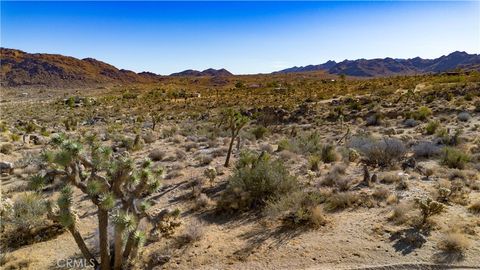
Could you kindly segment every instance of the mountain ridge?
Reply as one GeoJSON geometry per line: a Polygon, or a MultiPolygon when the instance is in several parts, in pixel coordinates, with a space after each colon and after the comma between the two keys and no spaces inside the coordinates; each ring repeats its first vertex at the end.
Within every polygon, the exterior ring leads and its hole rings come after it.
{"type": "MultiPolygon", "coordinates": [[[[192,77],[206,76],[220,79],[227,76],[236,76],[224,68],[218,69],[209,68],[202,71],[190,69],[164,76],[146,71],[137,73],[133,71],[118,68],[112,65],[93,58],[87,58],[79,59],[74,57],[57,54],[29,53],[19,50],[1,47],[0,52],[1,59],[0,72],[0,85],[10,87],[33,86],[62,87],[79,87],[112,84],[145,83],[157,82],[163,78],[170,76],[175,77],[181,76],[192,77]]],[[[405,59],[391,58],[361,59],[336,62],[331,60],[319,65],[297,66],[274,72],[269,74],[279,74],[298,73],[316,71],[323,71],[330,74],[364,77],[373,77],[438,73],[459,69],[480,71],[480,54],[469,54],[465,52],[456,51],[434,59],[425,59],[418,57],[405,59]]]]}
{"type": "Polygon", "coordinates": [[[325,71],[331,74],[341,75],[342,74],[351,76],[368,77],[388,76],[397,75],[408,75],[430,73],[436,73],[450,71],[459,68],[465,69],[480,70],[480,54],[470,54],[460,51],[456,51],[447,55],[443,55],[437,58],[431,59],[424,59],[419,57],[404,59],[385,57],[387,58],[344,60],[338,63],[334,61],[330,60],[323,64],[289,68],[274,72],[271,74],[283,74],[296,72],[325,71]]]}

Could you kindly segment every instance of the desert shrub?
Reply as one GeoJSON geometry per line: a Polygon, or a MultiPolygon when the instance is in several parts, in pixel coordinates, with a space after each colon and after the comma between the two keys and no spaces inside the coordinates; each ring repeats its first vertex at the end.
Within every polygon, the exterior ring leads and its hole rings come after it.
{"type": "Polygon", "coordinates": [[[48,206],[47,202],[39,193],[27,192],[19,195],[13,202],[10,200],[2,200],[0,204],[0,227],[1,231],[0,238],[0,248],[4,249],[8,247],[14,249],[27,245],[51,239],[64,232],[62,226],[58,223],[49,221],[47,217],[47,212],[48,206]]]}
{"type": "Polygon", "coordinates": [[[438,248],[446,252],[463,252],[470,247],[470,242],[466,236],[462,233],[458,232],[449,232],[444,234],[438,244],[438,248]]]}
{"type": "Polygon", "coordinates": [[[383,187],[377,187],[372,194],[373,198],[379,201],[385,201],[387,198],[391,193],[387,188],[383,187]]]}
{"type": "Polygon", "coordinates": [[[329,211],[333,211],[342,210],[353,206],[357,203],[360,198],[356,193],[349,191],[347,192],[340,192],[331,194],[326,200],[325,203],[325,209],[329,211]]]}
{"type": "Polygon", "coordinates": [[[407,127],[414,127],[418,125],[418,122],[414,119],[408,118],[410,119],[406,119],[404,122],[404,125],[407,127]]]}
{"type": "Polygon", "coordinates": [[[46,185],[46,179],[39,174],[37,174],[29,177],[28,182],[28,187],[30,190],[37,191],[41,191],[46,185]]]}
{"type": "Polygon", "coordinates": [[[474,103],[475,107],[474,111],[476,112],[480,112],[480,101],[478,101],[474,103]]]}
{"type": "Polygon", "coordinates": [[[315,171],[319,171],[320,169],[321,159],[317,155],[313,155],[309,157],[308,162],[308,166],[309,170],[315,171]]]}
{"type": "Polygon", "coordinates": [[[289,193],[277,200],[267,202],[265,212],[268,217],[281,220],[286,225],[292,227],[304,226],[313,227],[318,227],[326,224],[327,221],[319,204],[324,201],[324,197],[320,194],[316,192],[307,193],[303,191],[297,191],[295,192],[289,193]]]}
{"type": "Polygon", "coordinates": [[[46,221],[46,216],[47,210],[46,203],[39,194],[31,192],[27,192],[22,194],[14,201],[12,206],[9,210],[7,215],[2,218],[6,224],[11,226],[13,230],[17,233],[26,233],[30,231],[30,229],[43,225],[46,221]]]}
{"type": "Polygon", "coordinates": [[[367,126],[377,126],[383,124],[384,115],[383,117],[383,115],[379,113],[375,113],[367,117],[365,120],[367,126]]]}
{"type": "Polygon", "coordinates": [[[15,133],[11,133],[10,135],[10,139],[15,142],[19,141],[21,137],[19,134],[15,133]]]}
{"type": "Polygon", "coordinates": [[[172,137],[177,134],[178,130],[178,127],[176,126],[170,126],[172,127],[164,128],[162,129],[161,134],[161,138],[164,139],[172,137]]]}
{"type": "Polygon", "coordinates": [[[324,163],[329,163],[337,161],[339,158],[337,153],[335,150],[335,146],[330,144],[326,144],[321,147],[320,155],[321,159],[324,163]]]}
{"type": "Polygon", "coordinates": [[[397,225],[404,224],[411,222],[411,221],[413,217],[413,213],[415,209],[415,204],[414,204],[410,202],[404,202],[398,204],[394,206],[390,215],[388,219],[397,225]]]}
{"type": "Polygon", "coordinates": [[[448,129],[444,128],[437,130],[436,135],[438,141],[442,144],[451,146],[455,146],[460,144],[461,142],[461,138],[462,130],[460,129],[456,129],[454,133],[451,135],[448,129]]]}
{"type": "Polygon", "coordinates": [[[142,138],[144,142],[149,144],[155,142],[157,139],[156,134],[152,132],[148,132],[144,134],[143,134],[142,138]]]}
{"type": "Polygon", "coordinates": [[[283,139],[278,142],[277,150],[278,152],[285,151],[292,151],[292,148],[289,140],[285,139],[283,139]]]}
{"type": "Polygon", "coordinates": [[[298,154],[304,154],[308,153],[312,154],[315,153],[320,152],[322,148],[321,139],[320,134],[316,132],[312,132],[310,133],[306,133],[298,135],[298,136],[291,139],[289,144],[289,148],[286,148],[286,150],[289,150],[298,154]]]}
{"type": "Polygon", "coordinates": [[[0,153],[8,155],[12,153],[13,151],[13,144],[9,143],[5,143],[0,146],[0,153]]]}
{"type": "Polygon", "coordinates": [[[406,148],[403,142],[397,139],[393,138],[384,138],[379,140],[375,140],[371,138],[365,137],[353,137],[349,142],[349,147],[355,148],[365,156],[367,164],[382,166],[380,167],[391,166],[394,162],[399,161],[403,158],[406,153],[406,148]]]}
{"type": "Polygon", "coordinates": [[[436,194],[437,192],[437,201],[444,203],[448,203],[451,202],[460,204],[465,205],[469,203],[469,192],[466,190],[464,182],[461,180],[455,180],[451,181],[446,180],[440,181],[438,183],[436,194]]]}
{"type": "Polygon", "coordinates": [[[389,173],[385,173],[380,176],[380,182],[383,183],[387,184],[398,183],[403,179],[403,177],[397,173],[391,172],[389,173]]]}
{"type": "Polygon", "coordinates": [[[325,176],[322,182],[322,185],[329,186],[334,186],[338,179],[342,178],[346,171],[346,165],[342,164],[338,164],[334,166],[330,169],[330,170],[325,176]]]}
{"type": "Polygon", "coordinates": [[[427,119],[431,114],[432,116],[432,111],[428,107],[422,106],[413,114],[414,119],[417,120],[423,121],[427,119]]]}
{"type": "Polygon", "coordinates": [[[270,154],[274,152],[273,146],[267,143],[263,143],[265,144],[261,144],[259,148],[262,151],[264,151],[270,154]]]}
{"type": "Polygon", "coordinates": [[[471,118],[470,114],[467,112],[462,112],[458,114],[457,118],[459,121],[466,122],[470,120],[471,118]]]}
{"type": "Polygon", "coordinates": [[[235,166],[238,169],[243,168],[247,166],[251,166],[257,161],[259,157],[257,153],[253,151],[246,150],[241,152],[235,166]]]}
{"type": "Polygon", "coordinates": [[[427,135],[431,135],[435,134],[436,130],[440,127],[440,123],[437,121],[431,121],[426,125],[425,130],[427,135]]]}
{"type": "Polygon", "coordinates": [[[471,212],[476,214],[480,214],[480,200],[477,200],[468,207],[469,211],[471,211],[471,212]]]}
{"type": "Polygon", "coordinates": [[[242,165],[237,164],[234,174],[228,180],[228,185],[219,203],[220,208],[232,210],[244,210],[264,207],[266,201],[274,201],[288,193],[298,189],[298,182],[296,178],[291,175],[281,160],[273,160],[266,154],[262,154],[255,160],[246,162],[242,160],[242,165]]]}
{"type": "Polygon", "coordinates": [[[160,149],[155,149],[151,151],[148,156],[152,161],[161,161],[165,158],[166,154],[166,152],[160,149]]]}
{"type": "Polygon", "coordinates": [[[196,222],[190,223],[185,229],[183,233],[180,237],[180,240],[182,244],[187,244],[197,242],[201,240],[204,236],[205,232],[204,231],[204,225],[197,221],[196,222]]]}
{"type": "Polygon", "coordinates": [[[213,160],[213,159],[214,158],[209,155],[203,154],[198,157],[199,166],[206,166],[210,164],[213,160]]]}
{"type": "Polygon", "coordinates": [[[458,149],[451,147],[445,147],[443,151],[442,161],[442,165],[443,164],[450,168],[463,169],[464,169],[466,164],[470,161],[470,156],[462,151],[458,149]]]}
{"type": "Polygon", "coordinates": [[[431,199],[432,198],[425,197],[427,198],[417,198],[415,201],[416,205],[421,212],[421,220],[420,225],[426,225],[428,221],[431,216],[439,214],[444,210],[445,206],[441,203],[431,199]]]}
{"type": "Polygon", "coordinates": [[[262,139],[268,131],[268,129],[266,127],[262,126],[257,126],[252,130],[252,134],[254,135],[257,140],[260,139],[262,139]]]}
{"type": "Polygon", "coordinates": [[[8,127],[6,123],[4,121],[0,121],[0,132],[4,132],[8,131],[8,127]]]}
{"type": "Polygon", "coordinates": [[[212,200],[205,194],[204,193],[200,193],[195,199],[195,209],[200,209],[205,208],[212,204],[212,200]]]}
{"type": "Polygon", "coordinates": [[[424,142],[420,142],[412,147],[413,152],[415,157],[418,158],[430,158],[438,155],[441,151],[440,147],[431,142],[423,141],[424,142]]]}
{"type": "Polygon", "coordinates": [[[213,167],[209,167],[205,169],[203,173],[206,178],[210,181],[210,184],[213,184],[215,179],[217,175],[217,172],[215,168],[213,167]]]}

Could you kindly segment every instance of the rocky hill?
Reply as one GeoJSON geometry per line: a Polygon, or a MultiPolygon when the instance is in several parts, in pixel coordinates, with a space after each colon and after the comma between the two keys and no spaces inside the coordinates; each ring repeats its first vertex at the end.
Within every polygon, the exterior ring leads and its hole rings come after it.
{"type": "Polygon", "coordinates": [[[132,71],[120,69],[108,64],[92,58],[79,59],[72,57],[54,54],[32,54],[13,49],[0,48],[1,58],[0,76],[2,86],[16,87],[19,86],[37,86],[60,87],[72,87],[91,86],[110,83],[119,84],[124,83],[147,82],[154,81],[160,78],[160,76],[152,73],[144,72],[138,74],[132,71]]]}
{"type": "Polygon", "coordinates": [[[331,74],[343,74],[352,76],[371,77],[398,75],[407,75],[429,73],[437,73],[455,70],[455,69],[480,70],[480,54],[469,54],[465,52],[456,51],[448,55],[433,59],[423,59],[419,57],[408,59],[397,59],[389,58],[369,59],[347,60],[337,63],[332,60],[320,65],[311,65],[303,67],[295,67],[282,70],[275,73],[282,73],[303,72],[324,70],[331,74]]]}

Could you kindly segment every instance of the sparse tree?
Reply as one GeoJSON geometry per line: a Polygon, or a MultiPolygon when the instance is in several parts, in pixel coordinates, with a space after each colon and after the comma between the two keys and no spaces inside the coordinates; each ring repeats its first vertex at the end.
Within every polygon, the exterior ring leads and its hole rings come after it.
{"type": "Polygon", "coordinates": [[[150,115],[152,123],[152,130],[155,130],[156,127],[159,122],[161,121],[162,117],[160,113],[158,112],[153,111],[149,113],[151,114],[150,115]]]}
{"type": "Polygon", "coordinates": [[[224,166],[228,168],[233,145],[235,140],[239,134],[240,130],[248,123],[249,119],[248,117],[243,115],[239,112],[231,108],[229,108],[222,113],[221,118],[220,125],[225,127],[230,133],[231,138],[230,141],[226,159],[224,166]]]}

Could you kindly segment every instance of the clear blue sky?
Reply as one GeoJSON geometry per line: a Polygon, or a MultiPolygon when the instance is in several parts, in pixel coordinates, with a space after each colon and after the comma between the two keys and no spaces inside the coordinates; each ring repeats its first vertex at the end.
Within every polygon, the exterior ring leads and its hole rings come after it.
{"type": "Polygon", "coordinates": [[[92,57],[122,68],[137,71],[151,71],[162,75],[187,69],[226,68],[236,74],[269,72],[293,66],[323,63],[329,59],[339,61],[346,59],[394,57],[399,58],[423,57],[435,58],[456,50],[480,53],[480,2],[271,2],[7,2],[1,1],[1,46],[32,52],[57,53],[81,58],[92,57]]]}

